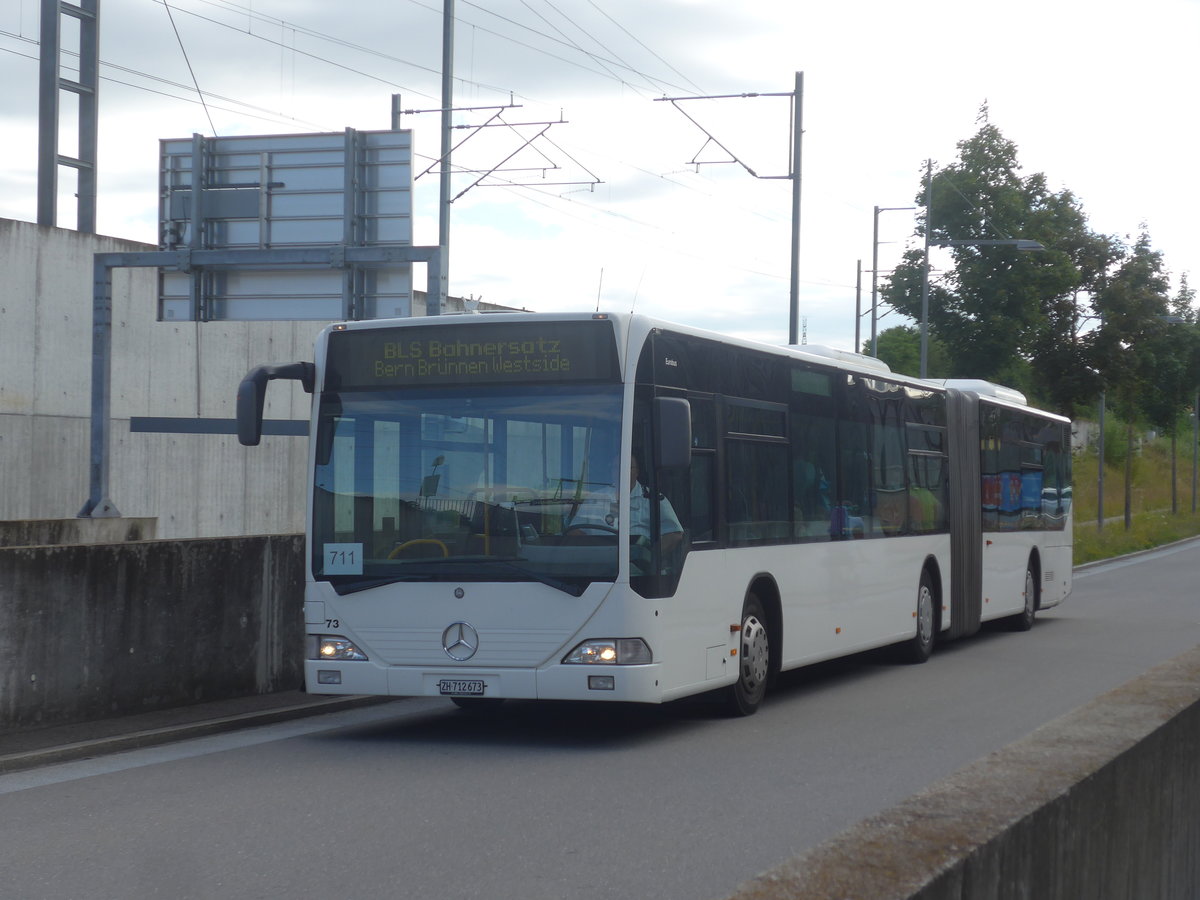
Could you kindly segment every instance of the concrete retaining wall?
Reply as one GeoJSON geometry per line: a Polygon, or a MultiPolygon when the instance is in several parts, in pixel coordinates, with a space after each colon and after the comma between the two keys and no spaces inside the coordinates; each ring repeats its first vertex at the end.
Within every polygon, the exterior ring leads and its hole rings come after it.
{"type": "Polygon", "coordinates": [[[156,520],[152,518],[73,518],[69,519],[43,519],[12,521],[0,521],[0,547],[24,547],[40,545],[116,543],[120,542],[150,540],[156,537],[156,520]]]}
{"type": "Polygon", "coordinates": [[[85,721],[211,700],[298,688],[302,685],[303,597],[303,539],[299,534],[234,538],[91,545],[0,548],[0,709],[0,729],[85,721]]]}
{"type": "Polygon", "coordinates": [[[1132,898],[1192,900],[1200,895],[1200,648],[1195,649],[988,756],[889,810],[866,820],[823,845],[747,882],[732,896],[737,900],[1023,900],[1128,900],[1132,898]]]}

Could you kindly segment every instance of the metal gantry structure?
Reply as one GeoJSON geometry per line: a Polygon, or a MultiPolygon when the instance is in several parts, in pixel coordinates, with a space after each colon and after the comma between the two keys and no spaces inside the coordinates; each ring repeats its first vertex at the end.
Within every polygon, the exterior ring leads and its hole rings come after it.
{"type": "Polygon", "coordinates": [[[40,32],[37,225],[57,226],[59,169],[65,165],[77,172],[77,207],[76,230],[94,234],[96,227],[96,171],[98,136],[99,0],[81,0],[78,4],[57,0],[41,0],[40,32]],[[63,91],[78,97],[78,147],[75,155],[60,153],[59,132],[61,102],[63,91]],[[62,25],[64,15],[79,21],[79,78],[71,79],[63,77],[61,63],[62,25]]]}
{"type": "Polygon", "coordinates": [[[691,165],[712,164],[711,161],[701,162],[698,156],[709,143],[713,143],[731,157],[720,162],[740,164],[752,177],[763,179],[787,179],[791,181],[791,255],[789,303],[789,344],[797,344],[799,340],[800,319],[799,312],[799,263],[802,179],[803,91],[804,77],[802,72],[795,72],[795,89],[791,92],[752,93],[700,96],[662,97],[656,100],[670,103],[707,136],[707,140],[690,162],[691,165]],[[760,97],[791,97],[790,160],[789,172],[784,175],[761,175],[750,167],[680,106],[680,102],[697,100],[744,99],[760,97]]]}

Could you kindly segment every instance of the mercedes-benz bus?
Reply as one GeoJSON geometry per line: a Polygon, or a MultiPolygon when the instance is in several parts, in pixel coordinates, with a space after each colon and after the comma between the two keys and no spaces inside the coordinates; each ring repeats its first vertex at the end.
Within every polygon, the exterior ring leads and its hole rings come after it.
{"type": "Polygon", "coordinates": [[[755,712],[775,674],[785,670],[886,645],[914,663],[928,659],[936,642],[971,635],[990,619],[1029,629],[1037,612],[1060,603],[1071,592],[1071,461],[1069,420],[1031,407],[1013,390],[978,381],[931,382],[894,374],[878,360],[802,346],[775,347],[633,315],[505,313],[342,323],[320,333],[313,362],[258,367],[238,388],[239,435],[243,444],[258,444],[266,384],[276,378],[299,379],[313,396],[309,443],[306,584],[306,690],[317,693],[449,697],[461,706],[480,706],[508,698],[661,702],[712,691],[737,715],[755,712]]]}

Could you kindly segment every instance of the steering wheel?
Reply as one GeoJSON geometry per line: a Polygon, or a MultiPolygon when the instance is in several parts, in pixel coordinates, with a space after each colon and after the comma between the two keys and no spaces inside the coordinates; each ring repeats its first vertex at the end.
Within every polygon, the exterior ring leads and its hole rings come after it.
{"type": "Polygon", "coordinates": [[[389,560],[398,558],[408,548],[421,545],[432,545],[440,548],[443,558],[449,557],[449,551],[447,545],[442,541],[430,538],[422,538],[407,541],[401,544],[391,551],[388,555],[389,560]]]}

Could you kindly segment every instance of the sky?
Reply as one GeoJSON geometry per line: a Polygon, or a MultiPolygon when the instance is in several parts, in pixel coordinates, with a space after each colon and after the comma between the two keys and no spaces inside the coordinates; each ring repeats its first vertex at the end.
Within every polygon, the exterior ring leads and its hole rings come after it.
{"type": "MultiPolygon", "coordinates": [[[[466,191],[451,207],[450,293],[530,310],[634,311],[778,344],[788,340],[791,228],[791,102],[787,95],[803,72],[799,313],[806,342],[853,348],[858,283],[864,312],[870,301],[873,207],[913,207],[927,158],[944,167],[978,128],[981,111],[1016,146],[1023,174],[1044,173],[1052,190],[1072,190],[1095,231],[1133,240],[1144,226],[1177,287],[1184,272],[1200,283],[1200,178],[1197,174],[1200,0],[1018,2],[738,0],[456,0],[454,107],[502,107],[506,123],[556,122],[539,141],[511,158],[511,168],[466,191]],[[658,97],[724,97],[671,104],[658,97]]],[[[387,129],[394,93],[404,109],[437,110],[441,93],[442,5],[438,0],[106,0],[101,4],[98,232],[156,244],[159,140],[169,138],[387,129]]],[[[39,0],[3,0],[0,11],[0,218],[36,221],[39,0]]],[[[455,166],[477,171],[498,165],[541,125],[456,132],[455,166]]],[[[914,212],[895,209],[880,214],[880,278],[914,241],[914,212]]],[[[437,178],[430,173],[414,182],[414,244],[437,244],[437,178]]],[[[401,126],[413,129],[417,173],[439,154],[438,114],[403,115],[401,126]]],[[[70,179],[63,180],[58,224],[74,227],[70,179]]],[[[455,125],[479,124],[495,111],[456,111],[455,125]]],[[[62,153],[75,141],[72,109],[60,126],[62,153]]],[[[480,177],[463,171],[452,180],[455,195],[480,177]]],[[[880,330],[905,321],[892,313],[879,319],[880,330]]],[[[69,28],[63,46],[78,46],[69,28]]]]}

